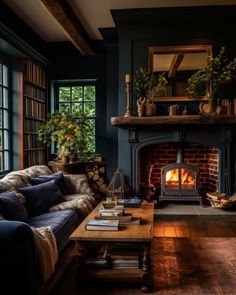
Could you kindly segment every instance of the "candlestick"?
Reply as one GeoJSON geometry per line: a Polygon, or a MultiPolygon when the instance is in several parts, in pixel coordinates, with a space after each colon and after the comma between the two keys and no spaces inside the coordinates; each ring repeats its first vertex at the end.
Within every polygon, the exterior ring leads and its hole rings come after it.
{"type": "Polygon", "coordinates": [[[125,83],[131,83],[132,82],[131,75],[130,74],[126,74],[125,77],[125,83]]]}
{"type": "Polygon", "coordinates": [[[127,98],[126,113],[124,115],[125,117],[129,117],[132,116],[131,109],[131,93],[132,83],[132,79],[130,74],[126,74],[125,77],[125,89],[127,94],[127,98]]]}

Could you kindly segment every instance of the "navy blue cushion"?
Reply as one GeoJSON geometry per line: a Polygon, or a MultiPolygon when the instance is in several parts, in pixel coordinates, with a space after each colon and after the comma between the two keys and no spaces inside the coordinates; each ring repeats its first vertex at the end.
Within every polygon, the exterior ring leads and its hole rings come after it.
{"type": "Polygon", "coordinates": [[[7,191],[6,192],[0,193],[0,213],[4,218],[8,220],[21,221],[25,221],[28,219],[28,215],[27,211],[25,207],[17,198],[13,192],[7,191]]]}
{"type": "Polygon", "coordinates": [[[41,215],[30,218],[29,219],[28,224],[34,227],[39,227],[50,226],[55,236],[57,242],[58,252],[61,253],[62,251],[69,242],[69,237],[73,231],[79,224],[84,218],[84,215],[76,210],[67,209],[65,210],[53,211],[45,213],[41,215]]]}
{"type": "Polygon", "coordinates": [[[32,185],[36,185],[47,182],[53,180],[55,180],[55,182],[59,188],[61,192],[63,195],[67,195],[68,193],[68,191],[64,180],[64,176],[62,172],[58,172],[51,175],[44,175],[36,177],[29,178],[32,185]]]}
{"type": "Polygon", "coordinates": [[[64,201],[64,198],[62,194],[57,185],[56,185],[54,180],[51,180],[51,181],[44,183],[28,187],[18,188],[19,192],[20,192],[25,196],[27,203],[29,213],[31,216],[35,216],[44,213],[48,212],[49,208],[59,203],[64,201]]]}

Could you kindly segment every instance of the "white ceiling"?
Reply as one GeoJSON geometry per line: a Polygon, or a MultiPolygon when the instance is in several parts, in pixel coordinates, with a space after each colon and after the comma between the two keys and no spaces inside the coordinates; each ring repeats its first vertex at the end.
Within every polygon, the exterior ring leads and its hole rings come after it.
{"type": "MultiPolygon", "coordinates": [[[[101,39],[101,36],[98,30],[100,28],[115,27],[110,11],[112,9],[148,8],[169,7],[194,6],[217,5],[236,5],[236,0],[67,0],[82,24],[85,28],[92,39],[101,39]]],[[[20,17],[46,42],[59,41],[65,41],[69,39],[67,37],[63,32],[60,27],[51,17],[39,0],[1,0],[9,7],[20,17]]]]}

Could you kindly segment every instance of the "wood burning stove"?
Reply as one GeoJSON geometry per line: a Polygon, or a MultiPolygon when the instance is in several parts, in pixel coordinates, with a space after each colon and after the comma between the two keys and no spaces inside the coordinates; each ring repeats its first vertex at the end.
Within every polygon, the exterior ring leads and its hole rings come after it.
{"type": "Polygon", "coordinates": [[[200,171],[198,167],[191,164],[187,164],[183,162],[183,150],[181,145],[180,145],[177,152],[177,159],[176,163],[173,163],[161,168],[161,194],[159,197],[159,201],[167,200],[184,201],[199,201],[202,205],[202,199],[199,195],[200,181],[200,171]]]}

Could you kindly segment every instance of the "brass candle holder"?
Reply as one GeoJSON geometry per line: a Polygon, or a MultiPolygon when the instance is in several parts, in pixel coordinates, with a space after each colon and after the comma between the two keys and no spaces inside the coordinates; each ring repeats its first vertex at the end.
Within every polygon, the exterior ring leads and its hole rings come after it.
{"type": "Polygon", "coordinates": [[[125,117],[129,117],[132,116],[131,103],[131,95],[132,83],[132,79],[130,74],[126,74],[125,77],[125,88],[127,96],[126,113],[124,115],[125,117]]]}

